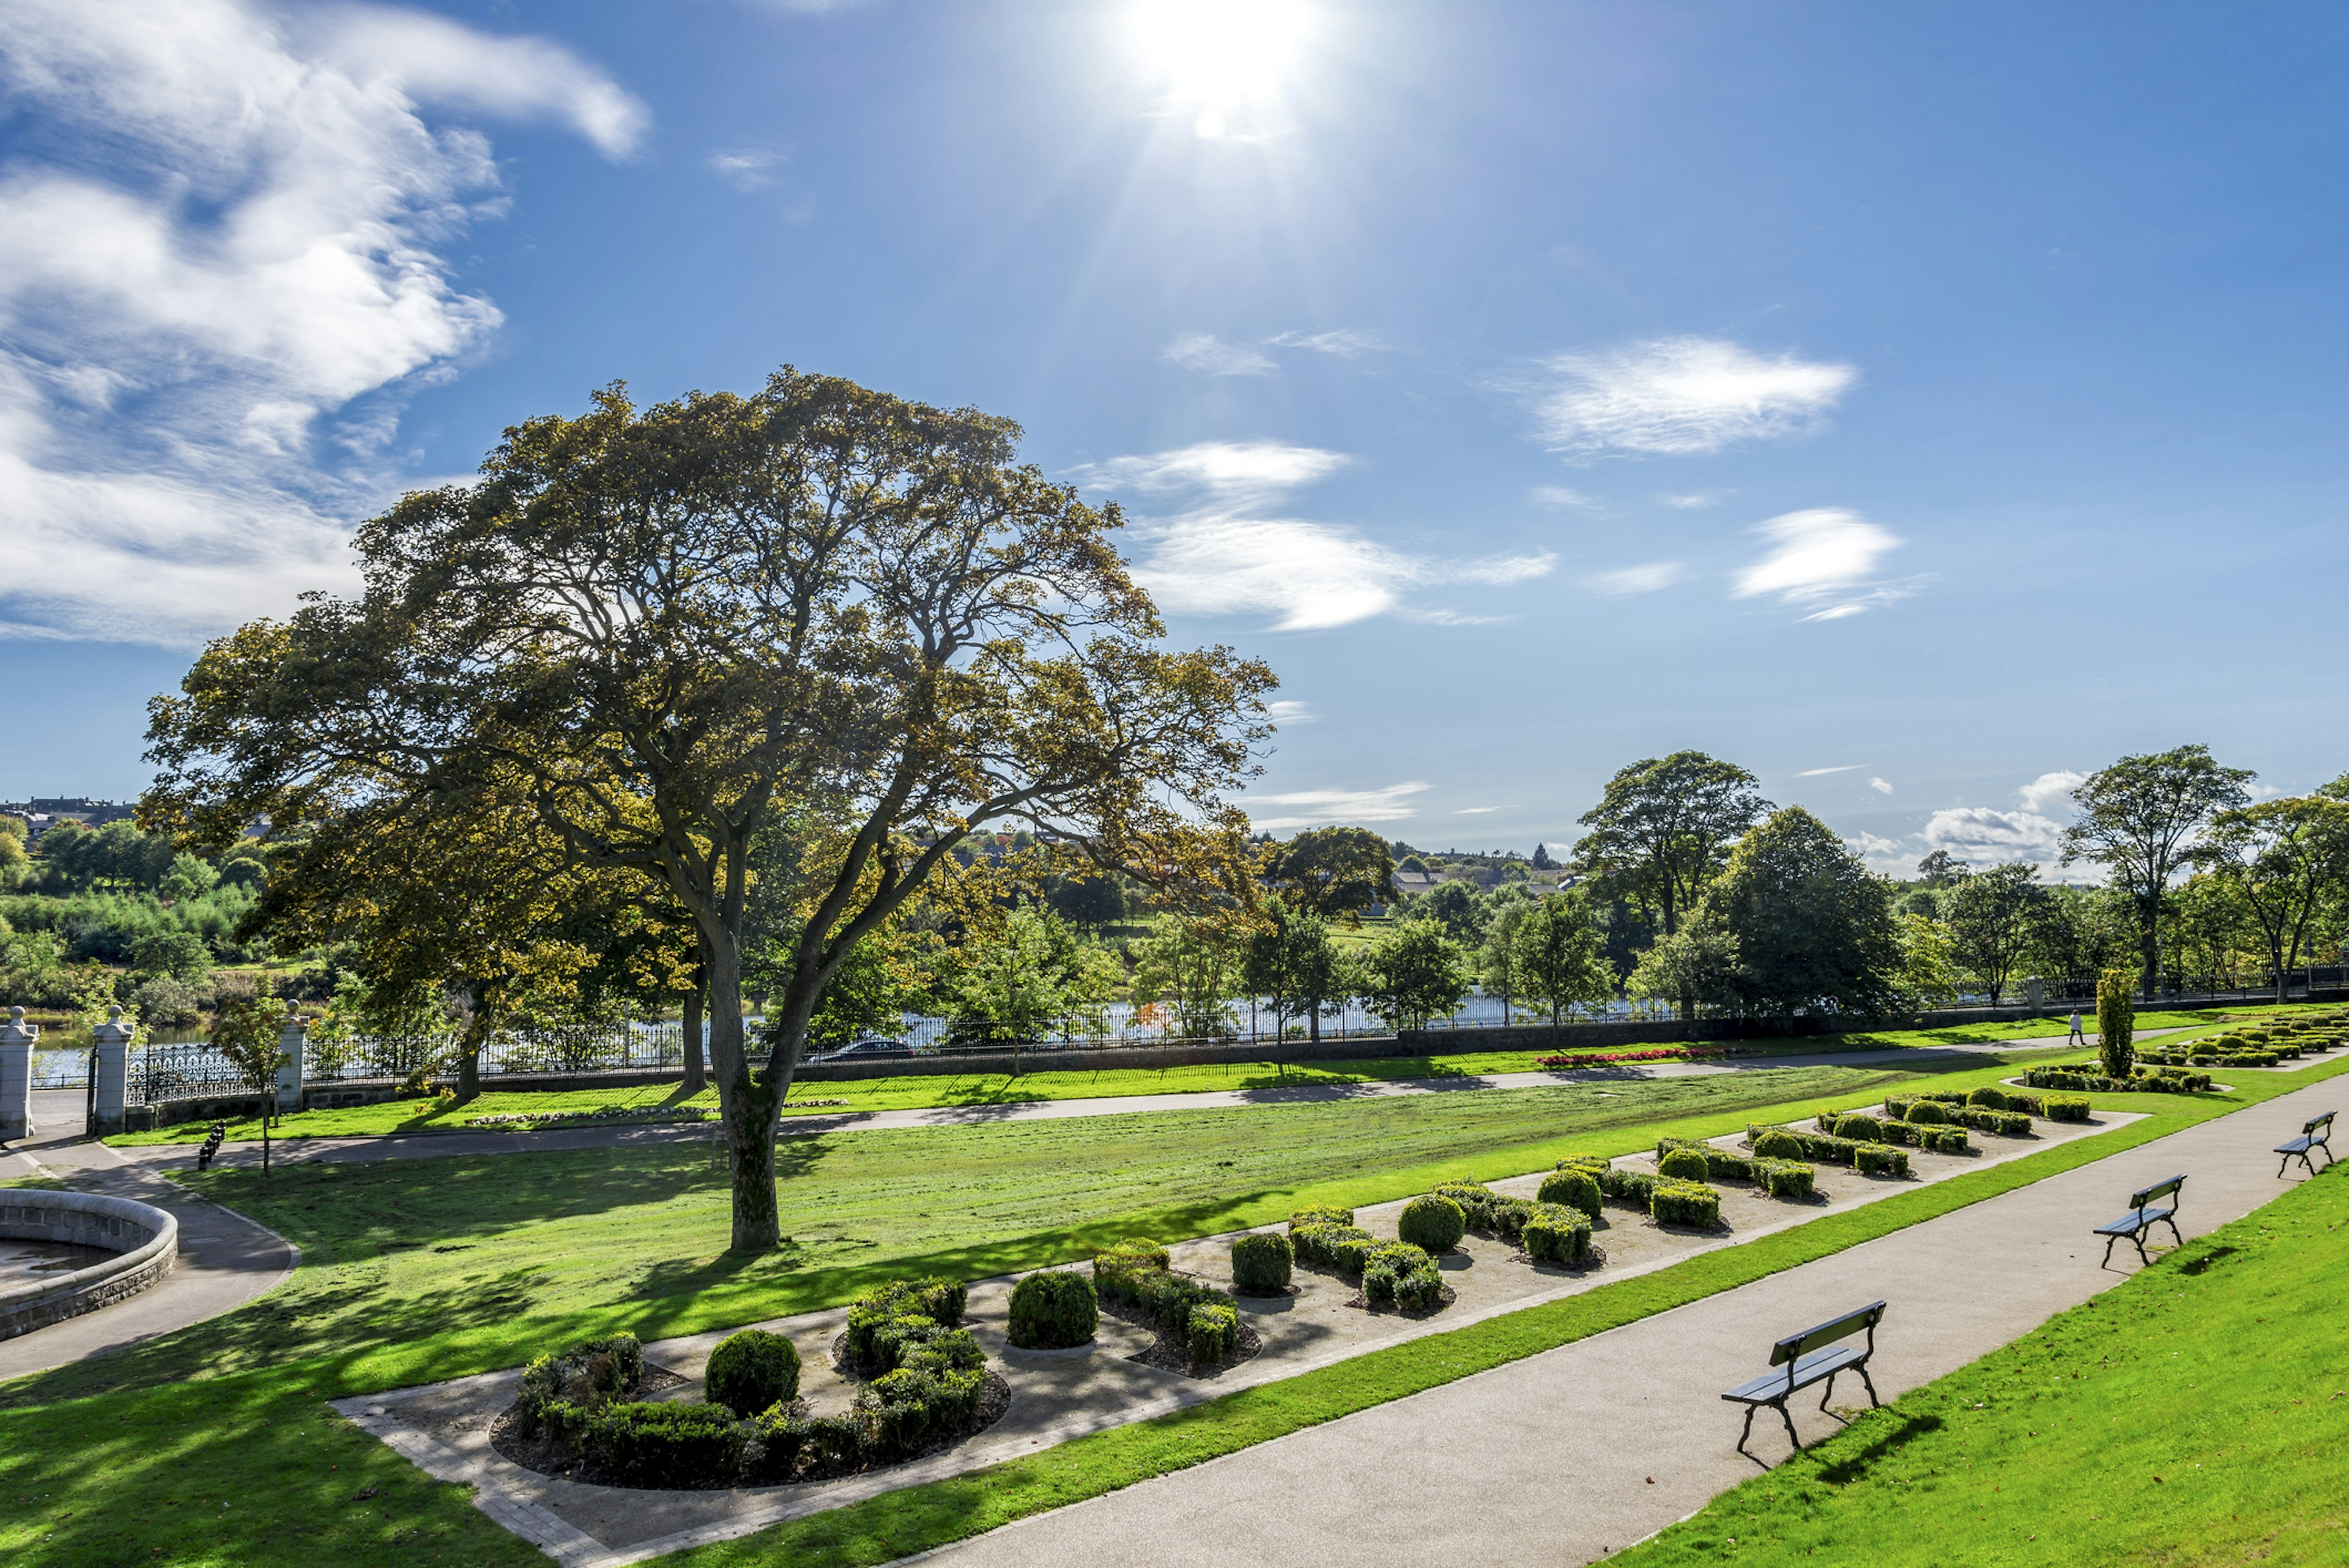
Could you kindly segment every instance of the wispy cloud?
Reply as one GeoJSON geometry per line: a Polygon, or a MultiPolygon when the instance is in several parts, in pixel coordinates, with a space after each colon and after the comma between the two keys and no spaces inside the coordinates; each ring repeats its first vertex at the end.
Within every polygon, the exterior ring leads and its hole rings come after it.
{"type": "Polygon", "coordinates": [[[1640,455],[1687,455],[1714,452],[1738,441],[1791,435],[1806,430],[1835,406],[1857,377],[1851,366],[1802,360],[1789,354],[1767,358],[1727,341],[1683,336],[1636,344],[1610,351],[1564,355],[1542,362],[1537,375],[1521,387],[1531,404],[1537,436],[1549,449],[1577,460],[1613,452],[1640,455]]]}
{"type": "Polygon", "coordinates": [[[1737,573],[1732,595],[1738,598],[1773,596],[1789,606],[1810,608],[1804,620],[1826,620],[1847,616],[1901,596],[1902,591],[1871,580],[1878,562],[1902,542],[1890,532],[1844,509],[1815,509],[1785,514],[1758,524],[1754,531],[1771,543],[1770,552],[1737,573]]]}
{"type": "Polygon", "coordinates": [[[1226,343],[1208,333],[1184,333],[1170,340],[1162,351],[1162,358],[1183,368],[1216,377],[1269,377],[1279,373],[1276,362],[1257,350],[1243,346],[1226,343]]]}
{"type": "Polygon", "coordinates": [[[1567,487],[1552,485],[1532,487],[1527,492],[1526,499],[1530,504],[1550,510],[1568,510],[1588,508],[1599,504],[1595,499],[1567,487]]]}
{"type": "Polygon", "coordinates": [[[386,456],[407,390],[452,371],[490,339],[502,318],[487,297],[460,292],[448,253],[470,223],[502,211],[497,166],[486,138],[443,114],[556,121],[616,160],[634,154],[649,122],[646,108],[592,65],[545,39],[493,36],[419,11],[350,7],[289,15],[236,0],[163,0],[91,5],[78,0],[19,0],[0,13],[0,84],[45,126],[41,154],[24,148],[0,184],[0,490],[9,500],[0,518],[0,619],[70,634],[183,645],[260,613],[285,613],[301,590],[348,584],[347,521],[379,504],[395,481],[386,456]]]}
{"type": "Polygon", "coordinates": [[[1459,809],[1454,814],[1464,815],[1487,814],[1493,813],[1502,809],[1496,806],[1482,806],[1478,807],[1459,809]]]}
{"type": "Polygon", "coordinates": [[[1371,332],[1353,328],[1337,328],[1310,333],[1297,331],[1284,332],[1266,340],[1269,346],[1299,348],[1340,357],[1352,358],[1390,350],[1390,346],[1371,332]]]}
{"type": "Polygon", "coordinates": [[[788,161],[788,155],[780,151],[758,149],[735,149],[714,151],[705,160],[709,168],[738,190],[748,193],[768,189],[776,183],[776,170],[788,161]]]}
{"type": "Polygon", "coordinates": [[[1282,699],[1267,704],[1267,716],[1274,724],[1292,726],[1312,722],[1318,717],[1308,703],[1300,700],[1282,699]]]}
{"type": "Polygon", "coordinates": [[[1587,576],[1582,579],[1586,586],[1609,596],[1628,596],[1660,591],[1684,580],[1687,574],[1683,564],[1675,561],[1642,564],[1587,576]]]}
{"type": "Polygon", "coordinates": [[[1348,525],[1263,515],[1296,491],[1333,474],[1349,461],[1342,453],[1273,443],[1205,443],[1163,453],[1119,458],[1073,469],[1077,480],[1091,489],[1167,499],[1174,510],[1134,529],[1143,552],[1134,573],[1164,607],[1187,614],[1268,615],[1278,631],[1325,630],[1387,613],[1454,624],[1478,619],[1409,602],[1418,590],[1453,584],[1504,585],[1551,572],[1555,558],[1546,553],[1458,558],[1424,557],[1371,539],[1348,525]]]}
{"type": "Polygon", "coordinates": [[[1251,794],[1245,799],[1248,804],[1294,808],[1287,813],[1261,815],[1250,810],[1251,826],[1259,830],[1310,828],[1332,824],[1398,820],[1416,815],[1411,798],[1425,791],[1430,787],[1422,781],[1408,781],[1374,789],[1340,789],[1251,794]]]}
{"type": "Polygon", "coordinates": [[[1795,776],[1805,778],[1823,776],[1855,770],[1866,765],[1838,765],[1838,766],[1816,768],[1799,771],[1795,776]]]}
{"type": "Polygon", "coordinates": [[[1699,510],[1712,507],[1736,493],[1733,490],[1714,490],[1663,494],[1656,498],[1665,506],[1680,510],[1699,510]]]}
{"type": "Polygon", "coordinates": [[[1868,781],[1869,788],[1878,793],[1889,795],[1894,792],[1894,786],[1881,777],[1871,777],[1868,781]]]}

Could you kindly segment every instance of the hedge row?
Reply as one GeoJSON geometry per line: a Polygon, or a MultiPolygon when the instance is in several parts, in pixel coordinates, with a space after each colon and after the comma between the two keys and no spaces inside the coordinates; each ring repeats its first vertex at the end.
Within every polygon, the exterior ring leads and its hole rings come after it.
{"type": "MultiPolygon", "coordinates": [[[[1138,1238],[1104,1251],[1093,1257],[1093,1284],[1100,1296],[1130,1305],[1155,1322],[1161,1333],[1183,1339],[1194,1362],[1220,1360],[1237,1345],[1237,1311],[1233,1295],[1171,1269],[1168,1249],[1138,1238]]],[[[1281,1237],[1251,1236],[1239,1240],[1278,1243],[1283,1256],[1285,1284],[1287,1244],[1281,1237]]]]}
{"type": "Polygon", "coordinates": [[[1262,1297],[1283,1293],[1289,1285],[1293,1276],[1294,1252],[1289,1237],[1276,1233],[1250,1233],[1236,1238],[1231,1244],[1231,1265],[1237,1293],[1262,1297]]]}
{"type": "Polygon", "coordinates": [[[1362,1271],[1364,1299],[1372,1305],[1392,1306],[1404,1311],[1426,1311],[1441,1305],[1442,1274],[1433,1256],[1421,1246],[1400,1241],[1380,1245],[1370,1253],[1362,1271]]]}
{"type": "Polygon", "coordinates": [[[1909,1161],[1904,1150],[1874,1140],[1865,1141],[1823,1133],[1806,1133],[1795,1129],[1768,1124],[1748,1124],[1747,1136],[1757,1154],[1774,1158],[1798,1158],[1852,1166],[1865,1174],[1909,1175],[1909,1161]]]}
{"type": "Polygon", "coordinates": [[[1753,1182],[1772,1197],[1799,1199],[1811,1197],[1815,1191],[1816,1172],[1811,1166],[1798,1159],[1743,1155],[1701,1140],[1664,1137],[1658,1140],[1660,1171],[1665,1160],[1679,1152],[1700,1154],[1705,1162],[1704,1178],[1713,1181],[1739,1180],[1753,1182]]]}
{"type": "Polygon", "coordinates": [[[2209,1090],[2211,1081],[2209,1074],[2165,1068],[2116,1080],[2098,1074],[2058,1068],[2033,1068],[2025,1074],[2025,1082],[2030,1088],[2076,1091],[2180,1093],[2209,1090]]]}

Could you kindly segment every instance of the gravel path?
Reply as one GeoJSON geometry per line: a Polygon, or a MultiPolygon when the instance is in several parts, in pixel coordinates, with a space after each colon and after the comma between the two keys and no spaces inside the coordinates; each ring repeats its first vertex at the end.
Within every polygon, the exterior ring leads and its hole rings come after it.
{"type": "MultiPolygon", "coordinates": [[[[1815,1262],[1578,1343],[925,1554],[942,1568],[985,1568],[1060,1562],[1115,1562],[1123,1568],[1420,1568],[1427,1563],[1582,1564],[1626,1546],[1681,1519],[1787,1451],[1785,1431],[1767,1413],[1756,1420],[1752,1460],[1734,1451],[1742,1415],[1718,1394],[1765,1369],[1772,1339],[1880,1297],[1889,1303],[1871,1371],[1886,1398],[1964,1366],[2123,1279],[2138,1264],[2126,1246],[2106,1272],[2090,1230],[2125,1210],[2131,1189],[2182,1171],[2189,1174],[2179,1220],[2189,1236],[2206,1233],[2261,1205],[2282,1191],[2271,1149],[2319,1112],[2349,1107],[2349,1086],[2329,1080],[1815,1262]]],[[[1798,1398],[1795,1418],[1807,1443],[1835,1431],[1836,1419],[1798,1398]]],[[[1837,1386],[1839,1403],[1865,1397],[1837,1386]]]]}

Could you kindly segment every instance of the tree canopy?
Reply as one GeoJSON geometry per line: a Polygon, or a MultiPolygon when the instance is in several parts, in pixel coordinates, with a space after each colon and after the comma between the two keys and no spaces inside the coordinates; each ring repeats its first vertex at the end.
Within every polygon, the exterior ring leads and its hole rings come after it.
{"type": "Polygon", "coordinates": [[[1264,881],[1279,890],[1293,906],[1351,923],[1371,903],[1393,902],[1397,895],[1393,882],[1395,864],[1387,842],[1368,828],[1330,827],[1301,831],[1276,851],[1266,869],[1264,881]]]}
{"type": "Polygon", "coordinates": [[[2086,860],[2105,866],[2136,903],[2141,982],[2149,995],[2158,989],[2160,976],[2159,926],[2162,903],[2172,874],[2187,862],[2193,840],[2216,813],[2240,806],[2249,799],[2250,770],[2220,767],[2205,746],[2191,743],[2163,753],[2127,756],[2088,778],[2073,794],[2082,817],[2064,832],[2062,863],[2086,860]]]}
{"type": "Polygon", "coordinates": [[[1705,894],[1704,912],[1734,944],[1735,957],[1722,982],[1730,998],[1749,1013],[1771,1016],[1825,1012],[1882,1015],[1894,1007],[1903,959],[1889,891],[1821,820],[1799,807],[1777,810],[1740,841],[1715,885],[1705,894]]]}

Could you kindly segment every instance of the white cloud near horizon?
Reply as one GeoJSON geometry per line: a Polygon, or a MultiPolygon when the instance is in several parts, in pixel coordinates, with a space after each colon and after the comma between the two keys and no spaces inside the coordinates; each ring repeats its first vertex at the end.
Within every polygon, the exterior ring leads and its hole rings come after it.
{"type": "Polygon", "coordinates": [[[2081,771],[2064,769],[2044,772],[2019,791],[2024,810],[2043,814],[2054,810],[2070,811],[2074,804],[2072,798],[2075,791],[2086,782],[2088,776],[2081,771]]]}
{"type": "Polygon", "coordinates": [[[1267,705],[1267,718],[1277,725],[1286,724],[1292,725],[1314,722],[1318,717],[1307,702],[1292,699],[1278,699],[1267,705]]]}
{"type": "Polygon", "coordinates": [[[1840,619],[1901,596],[1902,591],[1872,580],[1881,558],[1904,542],[1889,531],[1845,509],[1820,508],[1783,514],[1757,525],[1754,531],[1771,544],[1770,552],[1735,574],[1732,598],[1774,596],[1789,606],[1811,608],[1805,620],[1840,619]]]}
{"type": "Polygon", "coordinates": [[[1866,765],[1841,765],[1800,770],[1795,776],[1802,778],[1817,777],[1856,770],[1866,765]]]}
{"type": "Polygon", "coordinates": [[[2048,881],[2094,881],[2094,870],[2082,866],[2064,868],[2060,863],[2062,834],[2072,810],[2070,792],[2085,776],[2068,769],[2045,772],[2016,790],[2022,809],[2010,810],[1989,807],[1951,807],[1933,810],[1920,831],[1909,839],[1889,839],[1864,832],[1853,843],[1875,871],[1905,878],[1913,876],[1915,863],[1938,849],[1978,870],[2015,861],[2033,864],[2048,881]]]}
{"type": "Polygon", "coordinates": [[[1352,328],[1336,328],[1312,333],[1291,331],[1280,333],[1265,341],[1270,346],[1300,348],[1342,358],[1353,358],[1374,353],[1388,352],[1392,346],[1371,332],[1352,328]]]}
{"type": "Polygon", "coordinates": [[[1639,343],[1609,351],[1562,355],[1541,362],[1538,376],[1522,388],[1532,407],[1537,437],[1547,448],[1573,460],[1588,460],[1610,452],[1644,455],[1704,455],[1742,441],[1797,434],[1815,426],[1857,379],[1852,366],[1806,361],[1788,355],[1764,358],[1732,342],[1690,335],[1639,343]]]}
{"type": "Polygon", "coordinates": [[[1299,809],[1286,815],[1259,816],[1250,810],[1250,827],[1264,830],[1313,828],[1340,823],[1350,824],[1405,820],[1417,814],[1410,797],[1424,792],[1430,786],[1422,781],[1408,781],[1371,789],[1327,789],[1252,794],[1246,798],[1247,801],[1299,809]]]}
{"type": "Polygon", "coordinates": [[[1177,335],[1161,350],[1161,357],[1179,367],[1215,377],[1269,377],[1278,374],[1278,366],[1269,356],[1246,346],[1225,343],[1210,334],[1195,332],[1177,335]]]}
{"type": "Polygon", "coordinates": [[[1168,498],[1174,510],[1136,525],[1133,535],[1143,550],[1133,574],[1164,607],[1181,613],[1266,614],[1276,631],[1324,631],[1383,614],[1467,624],[1473,618],[1412,605],[1407,597],[1416,590],[1451,584],[1503,585],[1551,572],[1555,559],[1547,553],[1446,559],[1414,554],[1375,540],[1347,525],[1264,515],[1291,494],[1336,472],[1350,461],[1342,453],[1268,443],[1206,443],[1152,455],[1117,458],[1071,470],[1086,488],[1168,498]]]}
{"type": "Polygon", "coordinates": [[[1582,579],[1584,583],[1598,593],[1609,596],[1628,596],[1661,591],[1685,580],[1687,573],[1683,564],[1675,561],[1649,563],[1588,575],[1582,579]]]}
{"type": "Polygon", "coordinates": [[[1894,787],[1887,780],[1879,777],[1871,777],[1868,781],[1869,788],[1878,793],[1889,795],[1894,792],[1894,787]]]}
{"type": "Polygon", "coordinates": [[[0,628],[184,645],[255,614],[288,611],[301,590],[349,585],[348,525],[396,488],[389,458],[402,395],[479,351],[503,319],[491,300],[456,287],[447,253],[471,222],[502,211],[499,173],[487,139],[467,127],[428,124],[426,108],[565,125],[613,160],[634,154],[650,119],[643,105],[595,67],[552,41],[489,35],[423,12],[354,6],[285,17],[242,0],[132,0],[107,5],[20,0],[0,12],[0,87],[41,118],[57,151],[44,161],[20,151],[0,176],[0,547],[11,567],[0,588],[0,628]]]}

